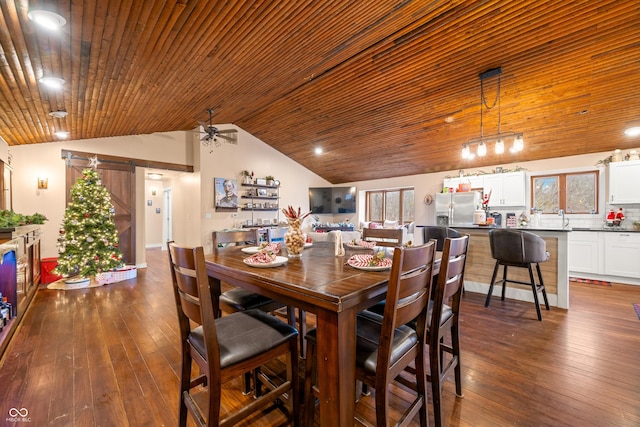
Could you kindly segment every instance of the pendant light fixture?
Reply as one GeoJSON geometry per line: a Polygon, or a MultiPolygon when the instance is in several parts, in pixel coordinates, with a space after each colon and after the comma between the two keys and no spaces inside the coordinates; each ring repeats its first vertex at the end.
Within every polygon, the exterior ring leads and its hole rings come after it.
{"type": "Polygon", "coordinates": [[[480,137],[472,138],[462,145],[462,157],[466,159],[472,159],[477,155],[472,152],[471,147],[478,145],[476,152],[478,156],[485,156],[487,153],[487,143],[495,143],[494,150],[496,154],[503,154],[505,150],[505,139],[513,139],[513,144],[509,151],[515,153],[523,150],[524,146],[524,142],[523,133],[511,132],[501,132],[501,116],[500,93],[501,80],[500,77],[502,72],[501,67],[491,69],[479,74],[481,86],[480,109],[480,137]],[[498,111],[498,121],[497,134],[485,136],[483,126],[483,113],[484,109],[490,110],[497,105],[498,111]],[[497,76],[497,87],[496,96],[491,105],[487,102],[484,91],[484,80],[497,76]]]}

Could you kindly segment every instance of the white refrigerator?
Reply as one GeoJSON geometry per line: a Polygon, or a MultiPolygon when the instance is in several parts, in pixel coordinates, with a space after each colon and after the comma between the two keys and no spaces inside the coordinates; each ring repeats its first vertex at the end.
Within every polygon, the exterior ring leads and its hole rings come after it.
{"type": "Polygon", "coordinates": [[[474,216],[474,212],[481,204],[481,193],[477,191],[469,192],[437,193],[435,199],[435,206],[436,224],[441,225],[455,226],[468,225],[473,225],[474,216]]]}

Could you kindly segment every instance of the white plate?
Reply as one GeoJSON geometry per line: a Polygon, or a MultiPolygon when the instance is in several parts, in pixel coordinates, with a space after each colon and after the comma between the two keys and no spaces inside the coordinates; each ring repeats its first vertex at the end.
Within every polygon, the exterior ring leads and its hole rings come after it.
{"type": "Polygon", "coordinates": [[[313,245],[313,243],[311,242],[305,242],[304,246],[305,248],[310,247],[314,246],[313,245]]]}
{"type": "MultiPolygon", "coordinates": [[[[359,263],[356,261],[354,261],[350,258],[347,262],[347,264],[354,268],[361,270],[368,271],[381,271],[390,269],[391,267],[390,258],[385,259],[389,260],[387,265],[379,266],[364,266],[359,263]]],[[[366,255],[359,255],[359,257],[363,257],[366,255]]]]}
{"type": "Polygon", "coordinates": [[[276,267],[284,264],[287,263],[288,259],[287,257],[281,256],[276,256],[276,258],[273,262],[269,263],[255,263],[247,262],[247,259],[244,259],[245,264],[251,266],[251,267],[264,268],[276,267]]]}
{"type": "Polygon", "coordinates": [[[252,246],[250,247],[246,247],[241,249],[242,252],[249,254],[253,254],[259,252],[261,248],[260,247],[252,246]]]}

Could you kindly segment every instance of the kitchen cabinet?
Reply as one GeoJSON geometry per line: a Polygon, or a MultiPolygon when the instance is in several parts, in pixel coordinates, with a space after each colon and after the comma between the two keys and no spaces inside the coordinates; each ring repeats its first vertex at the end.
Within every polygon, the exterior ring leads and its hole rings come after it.
{"type": "Polygon", "coordinates": [[[603,258],[601,252],[603,237],[604,233],[587,231],[574,231],[569,234],[569,252],[568,261],[570,272],[582,273],[603,274],[603,258]]]}
{"type": "Polygon", "coordinates": [[[640,185],[637,185],[640,180],[640,161],[625,161],[623,162],[615,162],[609,163],[609,202],[613,204],[629,204],[640,203],[640,185]]]}
{"type": "Polygon", "coordinates": [[[490,208],[525,206],[526,202],[526,184],[524,172],[510,172],[506,173],[485,175],[483,182],[484,194],[491,192],[491,197],[489,204],[490,208]]]}
{"type": "Polygon", "coordinates": [[[640,277],[640,233],[624,232],[603,232],[604,236],[604,273],[609,275],[634,278],[636,279],[640,277]]]}

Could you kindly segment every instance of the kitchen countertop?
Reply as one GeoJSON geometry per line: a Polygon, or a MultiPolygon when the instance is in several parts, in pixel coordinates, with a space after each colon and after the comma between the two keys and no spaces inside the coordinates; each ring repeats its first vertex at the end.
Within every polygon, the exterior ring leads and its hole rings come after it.
{"type": "MultiPolygon", "coordinates": [[[[573,229],[570,227],[565,228],[553,227],[546,227],[510,227],[509,229],[529,231],[535,232],[536,231],[559,232],[570,232],[577,229],[573,229]]],[[[493,226],[465,225],[451,225],[450,228],[459,229],[470,229],[487,230],[499,228],[505,228],[507,227],[493,226]]]]}

